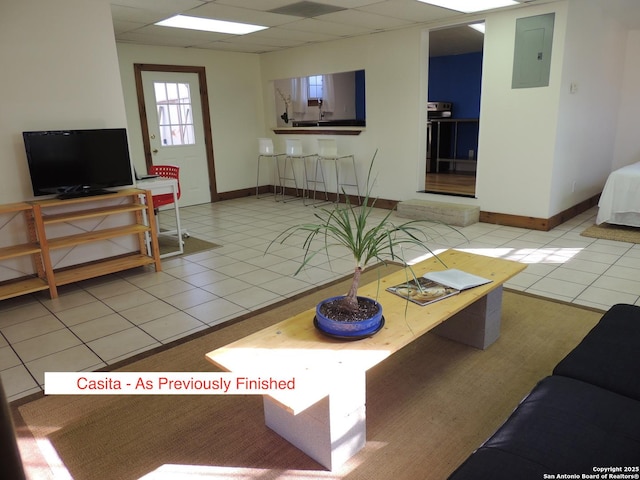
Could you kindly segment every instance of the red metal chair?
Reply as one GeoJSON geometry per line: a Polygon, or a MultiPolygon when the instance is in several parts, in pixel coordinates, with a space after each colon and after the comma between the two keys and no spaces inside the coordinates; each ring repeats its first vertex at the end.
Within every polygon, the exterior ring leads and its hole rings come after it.
{"type": "MultiPolygon", "coordinates": [[[[152,165],[149,169],[149,174],[167,178],[176,179],[177,183],[177,198],[180,199],[181,193],[179,177],[179,167],[174,165],[152,165]]],[[[154,209],[158,209],[160,207],[174,203],[174,198],[173,194],[153,195],[153,203],[154,209]]]]}
{"type": "MultiPolygon", "coordinates": [[[[179,176],[179,167],[174,165],[152,165],[149,169],[149,174],[159,176],[165,178],[175,179],[177,182],[177,199],[180,199],[181,191],[179,176]]],[[[158,216],[160,207],[174,203],[174,195],[170,193],[166,194],[153,195],[152,198],[154,210],[158,216]]],[[[189,233],[182,228],[179,233],[177,230],[169,231],[160,231],[160,222],[157,221],[158,230],[159,234],[172,235],[176,235],[179,237],[189,237],[189,233]]]]}

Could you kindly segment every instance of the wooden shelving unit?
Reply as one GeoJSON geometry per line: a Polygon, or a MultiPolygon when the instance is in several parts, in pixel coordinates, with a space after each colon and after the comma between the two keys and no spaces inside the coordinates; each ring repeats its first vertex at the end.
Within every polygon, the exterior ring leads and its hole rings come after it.
{"type": "Polygon", "coordinates": [[[23,213],[28,231],[28,242],[23,244],[14,245],[0,248],[0,261],[26,256],[31,256],[36,274],[0,284],[0,300],[45,290],[49,288],[44,272],[40,245],[39,245],[34,227],[32,205],[23,202],[0,205],[0,216],[23,213]]]}
{"type": "Polygon", "coordinates": [[[144,265],[155,265],[156,271],[161,271],[157,233],[150,190],[128,189],[103,195],[61,200],[53,199],[32,202],[30,206],[33,210],[33,223],[39,242],[46,286],[49,290],[52,298],[58,297],[57,287],[63,285],[144,265]],[[50,252],[57,249],[69,248],[81,245],[129,235],[137,235],[139,250],[130,254],[94,261],[60,269],[53,269],[50,252]],[[56,224],[120,214],[135,213],[135,223],[119,227],[98,229],[78,234],[50,238],[47,232],[47,227],[56,224]],[[84,208],[88,202],[95,204],[103,201],[129,197],[129,202],[122,204],[84,208]],[[61,206],[70,207],[78,206],[78,209],[70,209],[62,213],[49,211],[61,206]],[[151,240],[151,255],[147,254],[147,234],[151,240]]]}

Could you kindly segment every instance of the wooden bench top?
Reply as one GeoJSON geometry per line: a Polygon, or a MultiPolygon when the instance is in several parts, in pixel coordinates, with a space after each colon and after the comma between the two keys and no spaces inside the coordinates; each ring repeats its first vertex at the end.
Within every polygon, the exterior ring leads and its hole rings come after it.
{"type": "MultiPolygon", "coordinates": [[[[436,326],[495,289],[524,269],[526,265],[516,262],[452,250],[437,255],[450,268],[455,268],[490,279],[491,283],[470,289],[427,306],[419,306],[391,293],[385,291],[386,288],[406,281],[411,274],[403,269],[381,278],[379,285],[377,281],[360,287],[359,295],[378,299],[382,306],[385,320],[384,328],[374,336],[356,341],[347,341],[328,338],[316,329],[313,324],[315,309],[308,310],[206,354],[207,359],[224,370],[231,372],[267,375],[282,374],[313,374],[326,375],[326,371],[338,375],[352,371],[365,372],[436,326]]],[[[284,408],[294,414],[301,412],[328,394],[325,386],[306,392],[285,392],[270,396],[284,408]]],[[[431,258],[412,266],[416,276],[445,268],[437,259],[431,258]]]]}

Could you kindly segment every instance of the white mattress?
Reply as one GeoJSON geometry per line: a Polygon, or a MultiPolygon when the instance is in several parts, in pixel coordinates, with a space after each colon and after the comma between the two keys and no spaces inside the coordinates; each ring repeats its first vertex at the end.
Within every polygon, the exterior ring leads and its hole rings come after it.
{"type": "Polygon", "coordinates": [[[599,208],[596,224],[607,223],[640,227],[640,162],[623,167],[611,173],[607,180],[598,204],[599,208]]]}

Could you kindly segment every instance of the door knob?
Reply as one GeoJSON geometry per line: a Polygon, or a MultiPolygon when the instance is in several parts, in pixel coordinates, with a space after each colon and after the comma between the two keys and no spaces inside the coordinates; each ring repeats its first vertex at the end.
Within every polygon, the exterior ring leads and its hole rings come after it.
{"type": "Polygon", "coordinates": [[[158,151],[157,149],[153,149],[152,151],[155,155],[156,153],[157,155],[158,151]]]}

